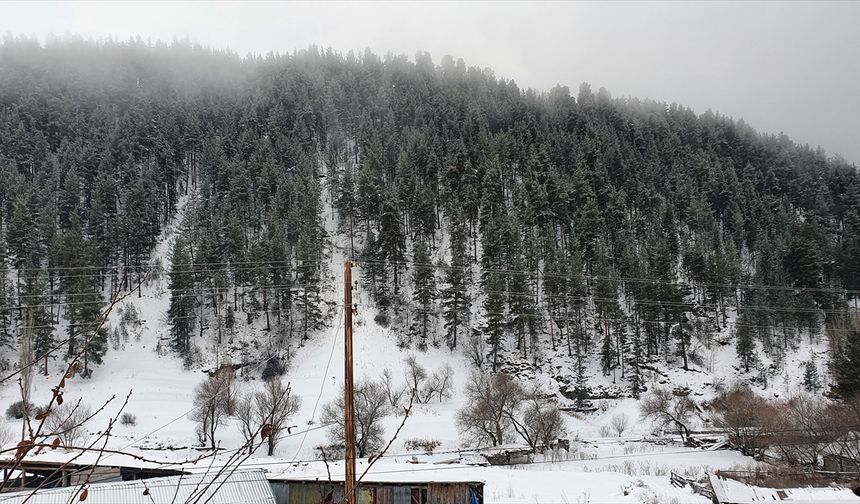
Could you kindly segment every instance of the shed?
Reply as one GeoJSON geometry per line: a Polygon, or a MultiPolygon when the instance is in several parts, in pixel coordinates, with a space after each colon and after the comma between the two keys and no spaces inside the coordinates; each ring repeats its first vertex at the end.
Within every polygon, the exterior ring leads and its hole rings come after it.
{"type": "Polygon", "coordinates": [[[27,459],[17,462],[12,459],[2,459],[0,464],[3,468],[2,475],[9,483],[6,489],[45,488],[51,488],[78,485],[82,483],[88,478],[92,482],[105,482],[133,480],[178,475],[183,471],[162,468],[151,464],[140,464],[136,466],[114,465],[93,465],[85,463],[78,463],[65,460],[49,460],[27,459]],[[11,471],[12,466],[18,468],[11,471]]]}
{"type": "Polygon", "coordinates": [[[860,465],[854,458],[836,453],[827,453],[822,456],[823,462],[823,468],[825,471],[841,473],[845,472],[850,473],[860,473],[860,465]]]}
{"type": "Polygon", "coordinates": [[[709,478],[713,491],[715,504],[752,504],[762,502],[778,502],[782,501],[793,504],[860,504],[860,498],[850,488],[833,487],[815,488],[811,487],[799,488],[784,488],[780,489],[755,486],[711,474],[709,478]]]}
{"type": "MultiPolygon", "coordinates": [[[[357,494],[357,504],[483,504],[483,482],[458,479],[440,480],[436,478],[424,480],[407,477],[397,480],[375,479],[371,476],[360,483],[357,494]]],[[[268,476],[277,504],[332,504],[343,501],[344,485],[342,478],[333,480],[314,478],[305,478],[288,474],[268,476]]]]}
{"type": "Polygon", "coordinates": [[[482,450],[478,453],[485,457],[488,463],[492,465],[509,465],[528,464],[532,462],[534,452],[531,447],[524,445],[503,445],[482,450]]]}
{"type": "MultiPolygon", "coordinates": [[[[190,474],[141,480],[91,484],[88,488],[87,504],[168,504],[176,502],[196,502],[214,504],[276,504],[272,489],[262,470],[237,470],[233,472],[226,471],[219,475],[216,470],[210,473],[190,474]]],[[[14,504],[23,503],[44,504],[65,503],[79,500],[75,495],[81,491],[80,484],[76,486],[41,490],[31,496],[33,490],[3,494],[0,500],[3,504],[14,504]]]]}

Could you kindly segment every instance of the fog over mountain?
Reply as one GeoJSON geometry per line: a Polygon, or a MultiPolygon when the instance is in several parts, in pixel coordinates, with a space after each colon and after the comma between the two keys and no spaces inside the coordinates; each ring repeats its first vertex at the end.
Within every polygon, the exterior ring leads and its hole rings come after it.
{"type": "MultiPolygon", "coordinates": [[[[68,502],[105,502],[107,484],[132,488],[139,502],[174,502],[187,482],[157,475],[247,474],[254,467],[262,504],[355,504],[434,504],[684,503],[747,502],[728,493],[856,500],[860,459],[860,174],[857,3],[80,3],[0,3],[0,128],[0,406],[1,500],[31,503],[69,492],[68,502]],[[147,488],[101,481],[141,477],[147,488]],[[175,488],[167,501],[147,492],[175,488]]],[[[238,502],[211,478],[195,500],[238,502]]]]}
{"type": "Polygon", "coordinates": [[[673,3],[616,2],[606,3],[515,2],[345,3],[251,3],[247,2],[93,3],[12,2],[0,5],[0,31],[40,35],[72,33],[99,38],[139,36],[159,41],[186,38],[214,47],[228,47],[240,53],[290,52],[313,44],[341,51],[371,49],[378,54],[429,52],[437,62],[448,53],[470,64],[493,68],[497,75],[515,79],[519,86],[548,90],[557,83],[573,88],[585,80],[595,89],[605,87],[615,94],[680,103],[702,113],[709,108],[745,121],[760,131],[789,134],[794,140],[841,154],[851,162],[860,162],[860,148],[855,135],[860,129],[860,95],[854,90],[860,76],[860,32],[856,28],[860,15],[860,4],[853,2],[753,2],[673,3]]]}

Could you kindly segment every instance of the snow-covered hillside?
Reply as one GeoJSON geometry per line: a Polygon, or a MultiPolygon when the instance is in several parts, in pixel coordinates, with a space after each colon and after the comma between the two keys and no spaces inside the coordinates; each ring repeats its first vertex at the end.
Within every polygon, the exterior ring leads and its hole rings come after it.
{"type": "MultiPolygon", "coordinates": [[[[479,460],[465,447],[453,421],[457,410],[465,405],[461,389],[474,367],[460,352],[431,347],[424,351],[399,349],[397,334],[374,323],[375,311],[360,288],[356,295],[355,334],[355,367],[357,379],[378,379],[385,368],[390,368],[399,381],[405,357],[411,354],[430,371],[450,363],[456,375],[452,399],[416,406],[385,458],[375,466],[370,476],[378,479],[407,473],[414,477],[460,477],[487,481],[485,500],[492,503],[633,502],[705,502],[704,498],[669,485],[669,471],[698,475],[706,469],[748,466],[754,461],[731,451],[709,451],[649,441],[653,426],[640,420],[637,401],[630,398],[593,399],[594,412],[565,413],[564,420],[571,439],[571,450],[549,453],[530,465],[507,468],[473,466],[469,463],[479,460]],[[440,443],[431,456],[406,448],[407,440],[430,439],[440,443]],[[623,415],[629,419],[630,428],[618,438],[609,432],[610,419],[623,415]]],[[[204,373],[232,357],[204,351],[200,363],[190,370],[165,346],[168,297],[165,274],[143,286],[141,295],[132,295],[120,302],[109,323],[118,328],[124,312],[136,311],[139,321],[124,323],[128,337],[120,336],[90,379],[75,378],[67,382],[66,401],[81,399],[95,408],[112,396],[116,396],[107,409],[86,426],[92,434],[103,429],[128,392],[132,393],[126,411],[137,417],[136,425],[116,425],[109,448],[141,454],[149,459],[179,461],[198,456],[194,424],[190,419],[193,388],[208,376],[204,373]]],[[[302,401],[301,410],[293,419],[294,426],[278,447],[274,457],[266,457],[261,450],[244,464],[287,474],[322,477],[342,472],[342,463],[334,460],[327,469],[314,448],[328,443],[328,429],[320,425],[321,407],[341,393],[344,368],[342,305],[337,305],[331,325],[293,352],[285,378],[302,401]]],[[[648,383],[690,388],[698,399],[706,399],[714,393],[714,384],[728,384],[735,378],[733,351],[716,345],[709,370],[684,372],[675,368],[650,372],[648,383]]],[[[332,301],[342,299],[343,238],[338,238],[332,248],[331,271],[336,289],[327,294],[332,301]]],[[[48,400],[63,363],[54,361],[49,376],[35,375],[32,396],[37,403],[48,400]]],[[[222,462],[244,442],[232,421],[220,429],[217,436],[225,453],[215,459],[222,462]]],[[[166,268],[176,222],[166,228],[152,257],[166,268]]],[[[260,388],[259,367],[239,370],[239,383],[243,391],[260,388]]],[[[18,388],[10,383],[0,391],[0,404],[3,408],[20,398],[18,388]]],[[[534,380],[552,391],[556,368],[534,375],[534,380]]],[[[392,414],[384,422],[386,436],[392,436],[402,419],[392,414]]],[[[593,382],[611,388],[612,378],[591,370],[593,382]]],[[[121,455],[107,455],[102,463],[134,462],[121,455]]],[[[59,460],[72,454],[58,451],[39,456],[59,460]]],[[[797,360],[810,353],[809,347],[797,350],[797,360]]],[[[789,379],[784,386],[787,392],[798,385],[789,379]]],[[[335,236],[333,219],[328,219],[329,232],[335,236]]],[[[257,327],[244,327],[242,331],[260,331],[257,327]]]]}

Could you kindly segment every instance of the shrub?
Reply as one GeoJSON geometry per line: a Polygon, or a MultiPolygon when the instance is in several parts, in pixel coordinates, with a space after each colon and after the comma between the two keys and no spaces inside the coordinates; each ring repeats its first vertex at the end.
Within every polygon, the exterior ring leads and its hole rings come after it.
{"type": "Polygon", "coordinates": [[[271,356],[267,360],[261,376],[263,380],[268,380],[282,376],[286,372],[286,368],[281,359],[276,356],[271,356]]]}
{"type": "Polygon", "coordinates": [[[439,447],[442,443],[437,440],[429,439],[414,438],[405,441],[404,445],[407,451],[421,451],[429,455],[431,455],[435,449],[439,447]]]}
{"type": "Polygon", "coordinates": [[[627,429],[629,425],[629,420],[626,414],[620,413],[621,414],[614,415],[611,419],[610,424],[613,430],[614,430],[620,438],[627,429]]]}
{"type": "Polygon", "coordinates": [[[83,441],[86,434],[85,426],[89,418],[92,414],[90,407],[83,403],[71,403],[67,402],[62,405],[55,406],[48,416],[45,422],[46,432],[57,436],[65,447],[70,447],[77,446],[83,441]]]}
{"type": "Polygon", "coordinates": [[[26,402],[22,400],[19,400],[9,405],[6,411],[7,418],[12,419],[21,419],[29,413],[30,414],[34,413],[33,406],[31,403],[26,402]]]}
{"type": "Polygon", "coordinates": [[[121,323],[126,324],[139,324],[139,318],[137,310],[134,304],[129,303],[126,309],[122,312],[121,319],[121,323]]]}
{"type": "Polygon", "coordinates": [[[164,274],[164,266],[161,258],[159,257],[151,261],[149,272],[146,278],[147,285],[157,283],[161,279],[164,274]]]}
{"type": "Polygon", "coordinates": [[[384,311],[381,310],[375,315],[374,320],[379,326],[383,328],[387,328],[390,324],[390,318],[388,314],[384,311]]]}
{"type": "Polygon", "coordinates": [[[121,415],[120,421],[122,425],[135,426],[137,421],[136,415],[126,412],[121,415]]]}
{"type": "Polygon", "coordinates": [[[6,424],[7,423],[0,418],[0,448],[1,448],[15,440],[15,437],[12,432],[6,424]]]}
{"type": "Polygon", "coordinates": [[[317,458],[326,461],[336,461],[344,459],[345,455],[345,446],[341,443],[333,443],[326,445],[321,445],[314,448],[314,452],[317,458]]]}

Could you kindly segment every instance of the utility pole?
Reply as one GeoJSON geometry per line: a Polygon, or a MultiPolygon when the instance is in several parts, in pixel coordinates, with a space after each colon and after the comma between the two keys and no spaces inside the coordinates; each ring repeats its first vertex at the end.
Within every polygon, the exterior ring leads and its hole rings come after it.
{"type": "Polygon", "coordinates": [[[345,452],[345,476],[344,489],[347,504],[356,504],[355,443],[354,412],[353,354],[352,349],[352,285],[351,274],[352,264],[349,260],[344,263],[344,296],[345,360],[344,420],[345,452]]]}

